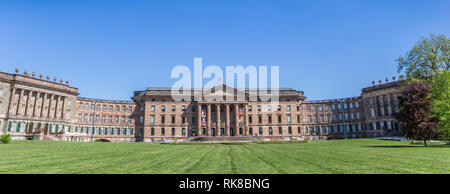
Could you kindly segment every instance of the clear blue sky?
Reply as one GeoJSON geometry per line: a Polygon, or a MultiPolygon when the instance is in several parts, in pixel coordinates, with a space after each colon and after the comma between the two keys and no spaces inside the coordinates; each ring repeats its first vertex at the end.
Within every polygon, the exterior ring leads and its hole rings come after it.
{"type": "Polygon", "coordinates": [[[193,57],[203,57],[203,65],[280,65],[280,86],[303,90],[309,100],[359,96],[361,88],[371,85],[371,81],[397,75],[395,59],[406,52],[421,36],[427,36],[431,33],[450,35],[450,1],[417,1],[413,0],[395,1],[370,0],[347,1],[342,0],[330,1],[245,1],[184,1],[96,1],[27,1],[15,0],[11,1],[0,1],[0,71],[12,73],[16,67],[21,69],[70,80],[72,86],[79,88],[80,96],[97,98],[129,100],[134,90],[142,90],[148,87],[170,87],[176,80],[170,78],[171,68],[176,65],[187,65],[193,67],[193,57]]]}

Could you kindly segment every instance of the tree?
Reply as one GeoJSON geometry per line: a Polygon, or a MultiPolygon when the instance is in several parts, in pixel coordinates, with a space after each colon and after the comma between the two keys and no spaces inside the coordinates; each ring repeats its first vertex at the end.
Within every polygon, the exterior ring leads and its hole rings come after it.
{"type": "Polygon", "coordinates": [[[395,113],[395,117],[398,121],[404,132],[406,137],[416,140],[424,141],[424,145],[427,146],[427,141],[428,141],[435,136],[434,127],[436,124],[434,119],[430,116],[432,102],[430,98],[431,89],[424,83],[415,81],[403,87],[402,94],[399,98],[399,109],[397,113],[395,113]]]}
{"type": "Polygon", "coordinates": [[[436,35],[431,34],[429,38],[422,37],[406,54],[405,56],[401,56],[396,60],[398,63],[398,73],[404,73],[408,80],[416,79],[423,80],[429,83],[431,77],[443,71],[448,71],[450,67],[450,39],[443,35],[434,36],[436,35]]]}
{"type": "Polygon", "coordinates": [[[449,140],[450,138],[450,74],[447,70],[433,77],[431,84],[432,116],[438,121],[437,128],[439,133],[438,136],[448,144],[450,144],[449,140]]]}

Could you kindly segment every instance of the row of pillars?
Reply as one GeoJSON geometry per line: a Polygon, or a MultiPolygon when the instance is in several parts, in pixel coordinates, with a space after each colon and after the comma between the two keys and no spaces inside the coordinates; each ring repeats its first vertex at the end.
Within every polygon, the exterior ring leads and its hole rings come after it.
{"type": "Polygon", "coordinates": [[[29,90],[20,89],[12,88],[11,93],[8,110],[9,115],[18,115],[32,117],[36,117],[57,118],[64,119],[65,113],[65,107],[66,97],[62,96],[54,95],[55,94],[42,93],[38,91],[36,92],[29,90]],[[15,100],[16,90],[20,90],[19,95],[17,102],[17,107],[13,107],[15,100]],[[52,103],[54,96],[58,96],[55,100],[54,112],[51,114],[52,103]],[[26,101],[24,104],[22,101],[26,91],[27,93],[26,101]],[[42,98],[42,102],[39,103],[39,101],[41,94],[44,94],[42,98]],[[31,102],[33,94],[34,93],[36,94],[33,102],[31,102]],[[47,107],[45,102],[47,98],[49,98],[47,107]],[[22,113],[22,104],[26,107],[22,113]],[[38,113],[38,108],[39,104],[41,108],[38,113]],[[58,111],[60,105],[61,107],[61,111],[62,112],[58,111]],[[32,111],[31,108],[32,103],[33,105],[32,111]]]}
{"type": "Polygon", "coordinates": [[[222,104],[204,103],[199,103],[197,106],[197,135],[202,136],[211,136],[211,129],[215,127],[215,136],[221,135],[221,128],[223,128],[221,125],[221,109],[222,105],[224,105],[225,111],[225,119],[224,136],[232,136],[230,135],[236,136],[241,135],[239,132],[239,128],[242,128],[243,132],[242,136],[248,134],[247,110],[248,108],[247,104],[222,104]],[[202,105],[206,106],[207,118],[206,122],[206,126],[202,126],[202,110],[203,112],[202,105]],[[216,126],[212,126],[211,117],[212,112],[211,109],[214,105],[216,109],[216,126]],[[243,115],[244,120],[241,126],[239,123],[239,107],[243,107],[244,111],[244,117],[243,115]],[[234,123],[230,123],[230,106],[234,106],[234,123]],[[203,128],[205,128],[205,134],[203,134],[203,128]],[[233,124],[233,131],[230,130],[233,124]]]}

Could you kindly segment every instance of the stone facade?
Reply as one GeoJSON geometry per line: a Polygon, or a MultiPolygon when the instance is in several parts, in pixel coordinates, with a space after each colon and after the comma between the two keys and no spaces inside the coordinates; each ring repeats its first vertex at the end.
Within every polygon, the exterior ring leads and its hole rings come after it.
{"type": "Polygon", "coordinates": [[[193,137],[212,136],[246,136],[257,137],[264,140],[304,140],[327,139],[358,138],[400,135],[401,130],[392,115],[397,109],[397,98],[400,86],[398,81],[381,83],[362,89],[361,96],[348,98],[313,101],[306,101],[303,91],[298,91],[288,88],[279,89],[279,102],[268,102],[262,98],[268,97],[268,94],[256,96],[257,90],[237,89],[222,85],[209,89],[204,97],[197,95],[200,90],[190,90],[191,94],[184,95],[185,99],[181,101],[173,99],[170,88],[148,88],[143,91],[135,91],[131,101],[116,101],[78,97],[78,89],[56,81],[56,77],[52,81],[34,78],[35,75],[0,73],[0,134],[10,133],[14,139],[45,139],[45,137],[68,141],[87,141],[96,140],[118,142],[186,141],[193,137]]]}
{"type": "Polygon", "coordinates": [[[71,141],[81,141],[100,140],[114,142],[120,141],[121,142],[135,142],[134,134],[135,132],[134,128],[135,126],[133,115],[135,108],[133,101],[117,101],[86,98],[78,97],[76,105],[77,112],[74,130],[69,132],[71,135],[71,141]]]}
{"type": "Polygon", "coordinates": [[[0,119],[2,128],[1,133],[10,133],[13,139],[43,139],[47,135],[51,135],[63,139],[65,130],[70,130],[73,126],[73,120],[75,113],[76,96],[78,95],[78,89],[61,83],[57,83],[55,77],[53,82],[45,80],[34,78],[34,73],[31,75],[25,75],[0,73],[1,100],[0,113],[0,119]]]}

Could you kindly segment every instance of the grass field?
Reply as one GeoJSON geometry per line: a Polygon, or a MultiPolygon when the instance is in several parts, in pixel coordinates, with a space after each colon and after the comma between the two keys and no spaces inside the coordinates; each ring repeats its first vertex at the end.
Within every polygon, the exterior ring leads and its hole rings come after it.
{"type": "Polygon", "coordinates": [[[86,143],[42,141],[13,141],[9,144],[0,144],[0,173],[238,173],[242,174],[253,173],[450,173],[450,146],[436,144],[432,147],[425,147],[407,142],[370,139],[358,139],[354,140],[343,140],[313,141],[309,143],[257,144],[228,145],[224,144],[189,145],[174,145],[151,143],[86,143]]]}

